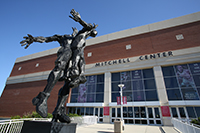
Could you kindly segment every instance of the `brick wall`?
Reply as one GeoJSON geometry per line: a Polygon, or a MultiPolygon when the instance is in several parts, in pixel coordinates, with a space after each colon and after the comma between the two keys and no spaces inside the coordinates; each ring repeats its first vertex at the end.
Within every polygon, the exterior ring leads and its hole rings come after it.
{"type": "Polygon", "coordinates": [[[50,70],[52,70],[54,67],[55,62],[56,58],[56,54],[52,54],[54,55],[46,56],[39,58],[34,59],[22,62],[16,63],[15,64],[11,73],[10,76],[14,76],[28,74],[32,73],[45,71],[50,70]],[[37,68],[36,65],[38,62],[39,64],[39,65],[37,68]],[[18,69],[21,67],[21,70],[18,69]]]}
{"type": "Polygon", "coordinates": [[[98,62],[102,62],[104,61],[117,59],[131,57],[155,53],[180,49],[198,46],[200,46],[200,22],[196,22],[194,23],[188,24],[171,28],[139,35],[121,39],[95,45],[90,46],[86,47],[85,52],[86,56],[88,52],[92,52],[92,56],[90,57],[86,57],[86,63],[88,64],[98,62]],[[180,35],[178,34],[183,34],[184,38],[183,40],[178,40],[176,39],[176,35],[180,35]],[[132,49],[126,50],[126,45],[128,45],[131,44],[132,49]]]}
{"type": "MultiPolygon", "coordinates": [[[[180,26],[170,28],[158,31],[148,33],[130,37],[120,39],[102,43],[94,45],[88,46],[85,49],[85,56],[86,64],[88,64],[110,60],[137,56],[166,51],[170,51],[180,49],[198,46],[200,46],[200,22],[194,22],[196,23],[192,23],[180,26]],[[175,36],[181,34],[185,37],[184,38],[183,40],[177,40],[175,36]],[[131,45],[131,49],[126,50],[126,45],[131,45]],[[91,57],[87,57],[87,53],[90,53],[88,52],[92,52],[92,56],[91,57]]],[[[14,76],[32,73],[36,72],[40,72],[44,71],[51,70],[54,68],[54,62],[56,59],[56,54],[51,55],[27,61],[16,63],[14,66],[10,76],[14,76]],[[35,67],[35,66],[38,62],[39,63],[39,67],[35,67]],[[20,66],[22,70],[18,70],[20,66]]]]}
{"type": "MultiPolygon", "coordinates": [[[[44,88],[46,84],[46,79],[45,81],[43,80],[44,81],[39,81],[22,83],[6,85],[6,86],[2,95],[0,99],[0,116],[8,117],[16,115],[21,115],[21,117],[24,113],[29,112],[35,111],[35,106],[32,105],[32,99],[36,96],[37,96],[39,92],[43,91],[44,88]]],[[[63,84],[63,82],[58,82],[55,86],[51,93],[51,95],[48,100],[48,112],[51,113],[52,113],[57,103],[58,91],[62,86],[63,84]]]]}

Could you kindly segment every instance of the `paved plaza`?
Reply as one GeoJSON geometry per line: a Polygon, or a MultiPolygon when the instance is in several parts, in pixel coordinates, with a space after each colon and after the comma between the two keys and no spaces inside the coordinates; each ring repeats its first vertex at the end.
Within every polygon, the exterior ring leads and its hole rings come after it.
{"type": "MultiPolygon", "coordinates": [[[[123,133],[179,133],[178,131],[173,128],[175,127],[161,126],[156,126],[140,125],[125,125],[125,131],[124,129],[123,133]]],[[[80,127],[77,128],[76,133],[114,133],[114,124],[103,124],[105,123],[99,124],[98,122],[98,124],[86,126],[80,127]]]]}

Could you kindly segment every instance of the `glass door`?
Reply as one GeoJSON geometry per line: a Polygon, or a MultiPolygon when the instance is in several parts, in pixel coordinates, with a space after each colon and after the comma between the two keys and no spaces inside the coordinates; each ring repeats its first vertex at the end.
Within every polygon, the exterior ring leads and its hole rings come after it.
{"type": "Polygon", "coordinates": [[[160,115],[161,113],[160,112],[160,108],[158,107],[148,107],[147,109],[148,113],[147,111],[148,116],[147,114],[148,118],[148,124],[153,125],[161,125],[162,123],[160,115]]]}
{"type": "Polygon", "coordinates": [[[134,124],[133,117],[133,107],[123,107],[123,117],[125,124],[134,124]]]}
{"type": "Polygon", "coordinates": [[[148,114],[149,122],[148,120],[149,124],[154,124],[155,123],[154,120],[153,108],[148,108],[148,114]]]}
{"type": "Polygon", "coordinates": [[[134,117],[135,121],[135,124],[147,124],[146,110],[146,107],[134,107],[134,113],[135,119],[134,117]]]}
{"type": "Polygon", "coordinates": [[[158,107],[154,107],[155,117],[155,124],[161,125],[161,122],[160,111],[158,107]]]}

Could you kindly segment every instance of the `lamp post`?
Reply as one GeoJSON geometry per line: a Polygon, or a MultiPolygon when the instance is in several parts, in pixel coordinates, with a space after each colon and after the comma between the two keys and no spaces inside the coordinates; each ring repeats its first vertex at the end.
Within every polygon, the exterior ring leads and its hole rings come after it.
{"type": "Polygon", "coordinates": [[[123,113],[123,99],[122,101],[123,98],[122,93],[122,89],[124,86],[124,84],[119,84],[118,87],[120,87],[120,91],[121,103],[121,118],[123,126],[123,130],[124,130],[124,126],[123,113]]]}

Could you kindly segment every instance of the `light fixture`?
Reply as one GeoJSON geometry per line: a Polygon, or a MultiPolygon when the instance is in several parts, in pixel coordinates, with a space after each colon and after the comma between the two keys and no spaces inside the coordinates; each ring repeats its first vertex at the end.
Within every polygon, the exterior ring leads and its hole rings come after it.
{"type": "Polygon", "coordinates": [[[124,84],[119,84],[118,87],[120,87],[120,88],[124,87],[124,84]]]}

